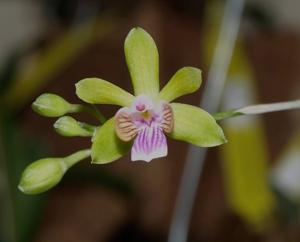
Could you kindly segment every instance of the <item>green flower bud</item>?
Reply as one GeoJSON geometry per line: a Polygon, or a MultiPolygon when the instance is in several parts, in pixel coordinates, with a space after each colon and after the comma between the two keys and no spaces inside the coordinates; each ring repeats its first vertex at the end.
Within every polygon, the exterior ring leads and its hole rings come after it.
{"type": "Polygon", "coordinates": [[[36,161],[31,164],[24,170],[20,180],[19,186],[18,187],[20,191],[26,194],[30,194],[31,195],[41,193],[46,191],[58,184],[61,180],[65,173],[70,167],[78,162],[83,159],[87,158],[90,154],[90,150],[81,150],[69,156],[62,158],[46,158],[36,161]]]}
{"type": "Polygon", "coordinates": [[[32,106],[33,110],[43,116],[50,117],[58,117],[64,115],[64,114],[76,111],[78,105],[71,104],[61,97],[55,94],[50,94],[46,93],[41,95],[33,102],[32,106]]]}
{"type": "Polygon", "coordinates": [[[51,188],[58,184],[67,170],[68,168],[63,159],[64,158],[45,158],[32,163],[25,169],[22,175],[20,183],[18,187],[23,193],[28,194],[37,194],[46,191],[51,188]]]}
{"type": "Polygon", "coordinates": [[[70,137],[74,136],[89,137],[93,135],[95,129],[96,128],[92,126],[87,124],[76,121],[75,119],[69,116],[64,116],[60,118],[54,123],[54,127],[56,131],[56,132],[64,136],[68,136],[70,137]]]}

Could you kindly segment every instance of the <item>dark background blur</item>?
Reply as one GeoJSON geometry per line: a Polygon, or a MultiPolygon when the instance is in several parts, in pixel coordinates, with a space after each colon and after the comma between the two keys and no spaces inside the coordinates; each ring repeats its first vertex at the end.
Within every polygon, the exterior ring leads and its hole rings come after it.
{"type": "MultiPolygon", "coordinates": [[[[16,189],[21,172],[31,162],[44,156],[63,156],[91,145],[89,139],[61,137],[53,131],[52,126],[55,120],[39,116],[31,110],[30,105],[38,95],[44,92],[53,92],[74,103],[80,102],[75,94],[75,83],[84,77],[99,77],[115,83],[128,91],[132,90],[123,52],[123,42],[131,27],[141,26],[153,36],[159,49],[161,86],[165,84],[178,69],[184,66],[195,66],[203,70],[204,86],[214,46],[207,41],[215,38],[218,30],[225,1],[173,0],[156,1],[128,0],[0,0],[0,80],[1,110],[0,157],[0,242],[7,242],[102,242],[166,241],[188,145],[169,139],[169,156],[149,163],[131,162],[127,156],[113,163],[101,166],[89,165],[89,159],[71,169],[58,186],[45,194],[36,196],[25,196],[16,189]]],[[[199,186],[190,228],[189,241],[226,242],[259,242],[300,241],[299,205],[300,191],[300,152],[299,111],[270,114],[246,120],[247,126],[238,121],[232,125],[242,133],[234,133],[231,123],[223,123],[232,143],[221,150],[217,148],[210,149],[199,186]],[[235,155],[241,144],[246,144],[241,149],[242,156],[235,155]],[[249,159],[252,168],[244,167],[249,159]],[[257,135],[252,129],[261,131],[257,135]]],[[[248,85],[240,84],[238,89],[247,94],[229,100],[225,94],[222,107],[233,108],[260,102],[275,102],[299,98],[300,86],[300,2],[291,0],[250,0],[246,3],[241,27],[236,58],[228,77],[235,79],[249,79],[248,85]],[[252,96],[249,100],[243,96],[252,96]]],[[[202,91],[180,98],[182,102],[197,104],[202,91]]],[[[109,106],[100,106],[101,111],[108,117],[113,115],[118,108],[109,106]]],[[[95,122],[84,115],[76,115],[80,120],[95,122]]]]}

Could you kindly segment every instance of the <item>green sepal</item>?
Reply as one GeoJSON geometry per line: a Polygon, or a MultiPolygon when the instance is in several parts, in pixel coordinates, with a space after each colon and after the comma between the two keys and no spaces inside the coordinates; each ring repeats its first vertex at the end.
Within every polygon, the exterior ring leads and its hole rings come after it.
{"type": "Polygon", "coordinates": [[[190,143],[197,146],[204,147],[211,147],[220,145],[227,142],[221,127],[217,124],[215,120],[210,114],[203,110],[197,107],[191,105],[176,103],[171,104],[173,110],[174,118],[174,129],[170,136],[172,138],[190,143]]]}
{"type": "Polygon", "coordinates": [[[126,60],[132,80],[135,96],[142,94],[148,95],[152,97],[157,97],[159,90],[159,56],[157,48],[155,43],[151,36],[147,32],[141,28],[137,27],[132,29],[128,34],[125,41],[124,46],[126,60]]]}
{"type": "Polygon", "coordinates": [[[202,81],[201,72],[201,70],[197,68],[191,67],[183,67],[177,71],[166,85],[161,91],[159,94],[159,98],[164,100],[170,102],[179,97],[188,94],[192,93],[199,89],[200,86],[202,81]]]}
{"type": "Polygon", "coordinates": [[[95,104],[112,104],[122,106],[130,106],[133,101],[134,97],[129,93],[117,86],[107,81],[97,78],[86,78],[76,83],[76,93],[79,98],[84,101],[88,103],[95,104]]]}
{"type": "Polygon", "coordinates": [[[93,139],[92,150],[92,163],[99,164],[104,164],[109,163],[118,159],[128,152],[132,146],[132,142],[124,142],[120,140],[117,136],[115,132],[115,118],[111,118],[104,124],[98,128],[93,139]]]}

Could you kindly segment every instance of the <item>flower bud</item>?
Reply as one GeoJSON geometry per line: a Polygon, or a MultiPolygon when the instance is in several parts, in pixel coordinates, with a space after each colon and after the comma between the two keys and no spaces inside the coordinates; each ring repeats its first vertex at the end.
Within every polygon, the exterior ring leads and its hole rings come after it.
{"type": "Polygon", "coordinates": [[[40,115],[48,117],[58,117],[63,115],[67,113],[74,112],[74,107],[75,109],[76,105],[71,104],[61,97],[55,94],[50,94],[46,93],[41,95],[33,102],[32,106],[33,110],[40,114],[40,115]]]}
{"type": "Polygon", "coordinates": [[[20,182],[18,187],[20,191],[26,194],[36,194],[44,192],[58,184],[62,178],[68,168],[67,164],[64,162],[63,158],[45,158],[34,162],[27,167],[22,174],[20,182]]]}
{"type": "Polygon", "coordinates": [[[48,190],[58,184],[61,180],[67,170],[74,165],[80,161],[90,156],[91,152],[88,148],[85,150],[81,150],[74,153],[68,156],[61,158],[46,158],[36,161],[31,164],[24,170],[20,180],[19,187],[18,185],[19,190],[26,194],[36,194],[44,192],[48,190]]]}
{"type": "Polygon", "coordinates": [[[69,116],[64,116],[60,118],[54,123],[54,127],[56,131],[56,132],[64,136],[68,136],[70,137],[74,136],[89,137],[93,135],[94,130],[93,126],[76,121],[75,119],[69,116]]]}

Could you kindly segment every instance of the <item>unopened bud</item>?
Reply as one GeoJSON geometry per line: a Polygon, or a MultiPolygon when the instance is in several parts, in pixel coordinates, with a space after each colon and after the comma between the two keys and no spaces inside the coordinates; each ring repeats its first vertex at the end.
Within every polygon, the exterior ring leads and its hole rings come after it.
{"type": "Polygon", "coordinates": [[[28,194],[36,194],[44,192],[58,184],[62,178],[68,168],[63,159],[64,158],[46,158],[34,162],[27,167],[22,174],[20,182],[18,187],[23,193],[28,194]]]}
{"type": "Polygon", "coordinates": [[[46,93],[41,95],[33,102],[32,106],[33,110],[40,114],[40,115],[48,117],[58,117],[66,114],[67,113],[74,112],[74,107],[75,109],[76,105],[71,104],[61,97],[55,94],[50,94],[46,93]]]}
{"type": "Polygon", "coordinates": [[[54,123],[54,127],[56,131],[57,132],[62,135],[71,137],[74,136],[88,137],[92,136],[94,131],[94,127],[90,125],[76,121],[75,119],[69,116],[64,116],[60,118],[54,123]]]}
{"type": "Polygon", "coordinates": [[[46,191],[58,184],[61,180],[68,169],[75,164],[80,161],[90,156],[90,150],[89,149],[85,150],[81,150],[76,152],[75,153],[63,158],[47,158],[41,159],[36,161],[31,164],[24,170],[20,180],[19,187],[18,185],[19,190],[26,194],[30,194],[31,195],[41,193],[46,191]]]}

